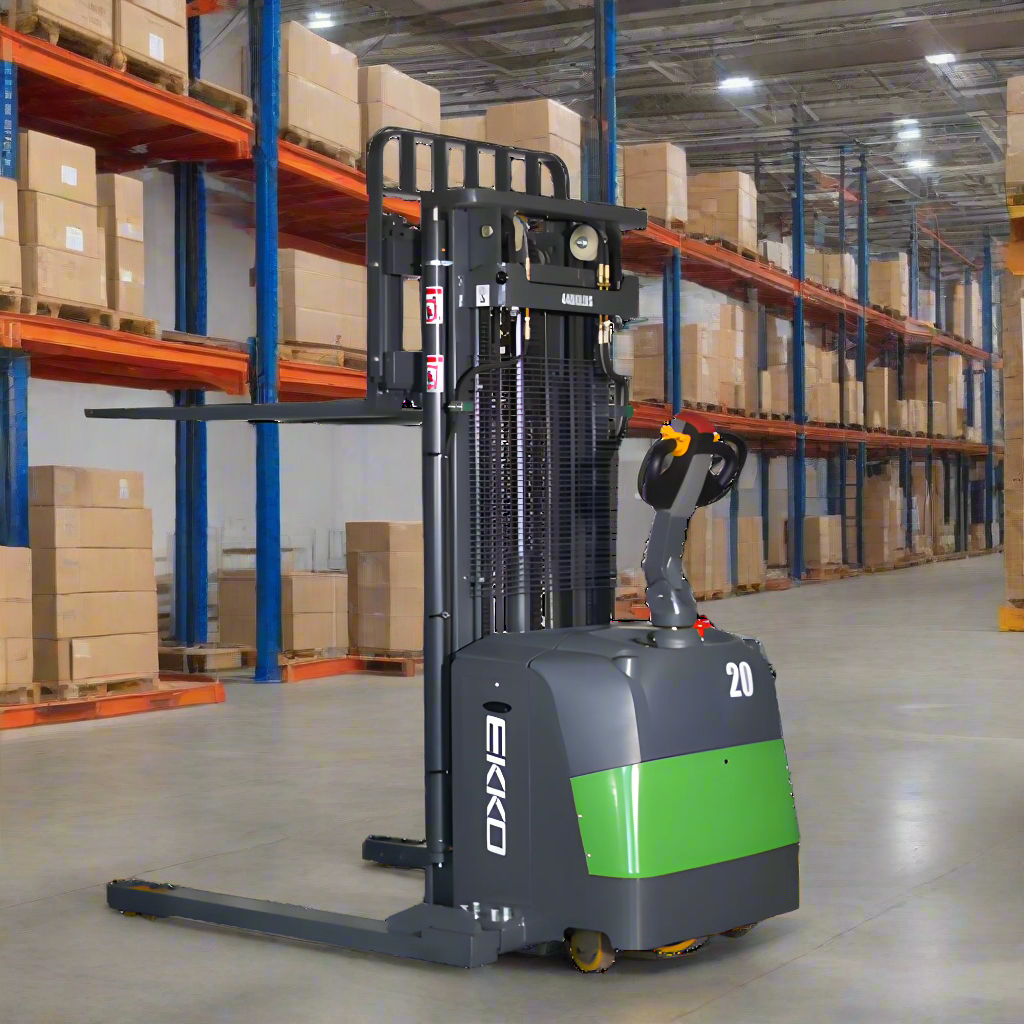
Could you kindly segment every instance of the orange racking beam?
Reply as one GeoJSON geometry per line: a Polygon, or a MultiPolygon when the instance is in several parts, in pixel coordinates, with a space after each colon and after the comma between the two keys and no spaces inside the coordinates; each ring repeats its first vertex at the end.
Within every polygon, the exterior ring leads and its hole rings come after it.
{"type": "Polygon", "coordinates": [[[20,348],[31,355],[32,375],[70,381],[92,381],[153,390],[190,387],[203,387],[238,395],[245,392],[248,379],[248,360],[244,352],[216,347],[169,342],[49,317],[3,313],[0,317],[0,346],[20,348]]]}
{"type": "Polygon", "coordinates": [[[19,93],[19,123],[22,127],[37,128],[96,148],[101,167],[112,169],[137,167],[163,160],[238,160],[250,157],[254,129],[251,123],[198,101],[165,91],[129,74],[72,53],[40,39],[0,25],[0,53],[3,59],[16,64],[22,72],[19,93]]]}
{"type": "Polygon", "coordinates": [[[328,365],[282,360],[279,364],[279,390],[282,401],[306,401],[352,397],[362,397],[366,391],[366,380],[364,372],[328,365]]]}

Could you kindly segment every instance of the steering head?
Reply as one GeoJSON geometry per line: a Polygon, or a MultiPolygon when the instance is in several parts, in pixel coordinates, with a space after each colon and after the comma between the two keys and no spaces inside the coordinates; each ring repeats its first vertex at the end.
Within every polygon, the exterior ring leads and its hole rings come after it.
{"type": "Polygon", "coordinates": [[[744,465],[748,449],[745,441],[736,435],[718,430],[704,416],[687,411],[678,413],[672,422],[661,427],[662,439],[651,447],[641,465],[638,477],[638,490],[643,500],[658,510],[667,510],[672,507],[697,455],[711,455],[712,460],[697,500],[697,508],[711,505],[725,496],[737,481],[744,465]]]}

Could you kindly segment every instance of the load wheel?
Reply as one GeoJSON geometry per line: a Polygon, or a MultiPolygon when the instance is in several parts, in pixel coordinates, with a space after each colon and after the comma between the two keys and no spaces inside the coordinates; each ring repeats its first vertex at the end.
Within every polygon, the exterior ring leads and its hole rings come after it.
{"type": "Polygon", "coordinates": [[[575,968],[583,973],[603,972],[612,966],[615,960],[615,951],[609,939],[604,933],[582,929],[576,929],[571,932],[565,942],[566,951],[575,968]]]}
{"type": "Polygon", "coordinates": [[[675,943],[658,947],[648,950],[632,950],[625,953],[626,956],[632,959],[662,960],[688,956],[695,954],[707,943],[709,936],[703,936],[685,940],[675,943]]]}
{"type": "Polygon", "coordinates": [[[752,929],[756,927],[759,922],[756,922],[740,926],[725,931],[720,934],[730,938],[739,938],[749,933],[752,929]]]}

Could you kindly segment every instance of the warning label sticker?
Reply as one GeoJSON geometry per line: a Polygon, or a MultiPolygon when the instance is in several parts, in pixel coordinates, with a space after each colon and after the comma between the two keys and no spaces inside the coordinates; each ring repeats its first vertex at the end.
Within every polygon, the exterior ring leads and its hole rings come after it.
{"type": "Polygon", "coordinates": [[[425,288],[425,305],[424,310],[426,325],[443,323],[444,288],[435,286],[425,288]]]}
{"type": "Polygon", "coordinates": [[[426,393],[444,393],[444,356],[440,354],[427,354],[426,359],[426,393]]]}

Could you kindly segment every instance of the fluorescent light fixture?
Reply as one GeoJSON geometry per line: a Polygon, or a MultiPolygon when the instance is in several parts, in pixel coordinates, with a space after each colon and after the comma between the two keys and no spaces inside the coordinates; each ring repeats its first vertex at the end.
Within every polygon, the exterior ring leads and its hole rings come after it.
{"type": "Polygon", "coordinates": [[[931,161],[925,158],[916,158],[909,161],[907,165],[910,170],[920,171],[929,169],[932,165],[931,161]]]}
{"type": "Polygon", "coordinates": [[[917,139],[921,138],[921,132],[920,128],[914,127],[910,127],[899,131],[897,135],[898,139],[905,141],[917,139]]]}
{"type": "Polygon", "coordinates": [[[914,118],[901,118],[895,122],[897,126],[906,127],[917,126],[919,123],[918,119],[914,118]]]}
{"type": "Polygon", "coordinates": [[[947,52],[927,55],[925,59],[929,64],[936,65],[945,65],[955,63],[956,59],[955,55],[947,52]]]}
{"type": "Polygon", "coordinates": [[[719,88],[724,91],[740,91],[752,89],[754,83],[749,77],[739,76],[737,77],[730,77],[723,80],[719,83],[719,88]]]}
{"type": "Polygon", "coordinates": [[[317,11],[311,14],[306,27],[312,30],[332,28],[334,25],[334,21],[330,13],[317,11]]]}

